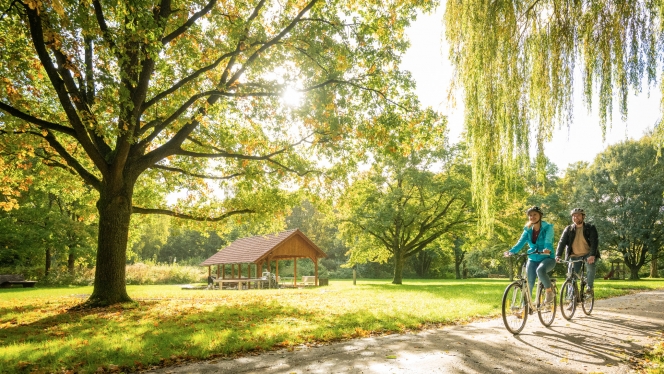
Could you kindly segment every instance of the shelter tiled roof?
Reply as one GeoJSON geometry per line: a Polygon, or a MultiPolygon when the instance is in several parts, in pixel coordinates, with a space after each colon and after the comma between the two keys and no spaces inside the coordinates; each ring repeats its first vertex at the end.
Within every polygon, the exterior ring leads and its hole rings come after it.
{"type": "Polygon", "coordinates": [[[325,257],[325,254],[301,232],[297,229],[293,229],[275,234],[261,235],[239,239],[231,243],[228,247],[224,248],[200,264],[203,266],[222,264],[247,263],[254,263],[266,254],[294,235],[298,235],[305,239],[315,249],[323,255],[319,257],[325,257]]]}

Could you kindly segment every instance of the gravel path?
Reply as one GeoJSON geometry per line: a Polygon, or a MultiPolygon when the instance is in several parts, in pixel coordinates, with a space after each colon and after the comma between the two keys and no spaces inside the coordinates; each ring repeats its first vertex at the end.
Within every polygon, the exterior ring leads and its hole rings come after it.
{"type": "Polygon", "coordinates": [[[628,359],[638,354],[646,347],[654,342],[653,338],[664,330],[664,290],[656,290],[597,301],[592,316],[587,316],[578,308],[572,321],[563,320],[558,309],[556,319],[550,328],[543,328],[536,315],[531,315],[523,332],[515,337],[506,331],[500,319],[423,331],[418,333],[359,339],[311,348],[304,347],[293,351],[281,350],[229,360],[214,360],[150,371],[152,373],[258,373],[262,374],[283,373],[512,373],[627,373],[633,372],[628,359]]]}

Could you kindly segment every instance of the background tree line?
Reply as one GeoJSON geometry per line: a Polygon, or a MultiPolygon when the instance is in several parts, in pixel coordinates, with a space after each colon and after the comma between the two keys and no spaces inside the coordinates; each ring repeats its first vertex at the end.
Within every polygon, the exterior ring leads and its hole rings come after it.
{"type": "MultiPolygon", "coordinates": [[[[604,261],[598,274],[605,275],[609,269],[609,260],[623,260],[629,270],[630,280],[645,276],[658,277],[662,264],[657,261],[664,238],[662,225],[664,210],[664,168],[657,158],[658,149],[648,135],[637,141],[628,141],[609,147],[590,164],[580,163],[571,166],[561,174],[554,165],[548,163],[544,174],[538,173],[535,164],[511,190],[502,190],[492,232],[477,228],[469,190],[469,164],[462,147],[451,151],[385,158],[367,170],[357,173],[354,179],[341,189],[336,198],[302,194],[301,202],[291,207],[289,214],[271,221],[241,221],[229,224],[223,231],[208,230],[204,225],[184,225],[169,217],[148,217],[132,222],[128,263],[196,265],[236,239],[283,229],[299,228],[329,255],[321,261],[321,269],[331,278],[350,278],[353,267],[361,278],[444,278],[485,277],[491,274],[508,275],[511,264],[499,255],[516,241],[525,222],[523,210],[529,206],[540,205],[546,211],[545,219],[555,225],[556,242],[565,225],[570,223],[569,210],[580,205],[588,211],[587,220],[598,226],[604,261]]],[[[5,272],[22,272],[48,282],[95,266],[95,219],[91,191],[70,181],[66,172],[57,179],[36,179],[45,165],[36,163],[30,168],[20,167],[35,160],[14,164],[21,172],[34,175],[33,181],[18,198],[19,208],[0,212],[0,267],[5,272]]],[[[282,270],[287,271],[289,264],[284,263],[282,270]]]]}

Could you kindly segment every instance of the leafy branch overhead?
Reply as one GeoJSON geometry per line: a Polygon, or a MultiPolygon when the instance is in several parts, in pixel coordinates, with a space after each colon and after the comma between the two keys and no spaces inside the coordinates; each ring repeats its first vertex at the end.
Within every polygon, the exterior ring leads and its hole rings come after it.
{"type": "MultiPolygon", "coordinates": [[[[270,12],[266,0],[252,5],[222,4],[212,1],[199,5],[174,8],[170,1],[121,4],[105,7],[97,0],[88,8],[75,3],[55,2],[50,6],[37,2],[12,3],[3,20],[5,31],[17,28],[32,45],[13,43],[7,50],[9,59],[2,68],[18,67],[33,75],[23,86],[6,78],[3,83],[21,92],[0,102],[0,108],[22,125],[29,123],[39,128],[49,151],[56,153],[89,184],[100,190],[100,180],[127,171],[136,175],[162,162],[162,168],[180,162],[192,162],[188,158],[211,157],[200,148],[216,148],[221,158],[263,160],[263,169],[276,168],[303,173],[306,167],[289,169],[273,150],[277,147],[287,147],[288,139],[274,142],[261,126],[273,131],[296,114],[275,105],[285,88],[292,86],[299,92],[324,91],[328,85],[348,85],[343,93],[365,92],[364,100],[393,97],[397,87],[377,87],[385,74],[400,75],[389,70],[395,57],[390,49],[375,50],[365,45],[380,36],[380,23],[344,22],[339,12],[314,0],[306,3],[289,2],[270,12]],[[38,105],[43,89],[50,85],[54,90],[48,109],[38,105]],[[70,154],[63,143],[78,142],[85,152],[85,156],[70,154]],[[229,137],[234,135],[245,138],[229,146],[229,137]],[[194,137],[204,139],[206,144],[195,141],[194,137]],[[123,170],[129,161],[132,170],[123,170]]],[[[327,110],[320,119],[307,115],[301,125],[318,126],[316,144],[324,133],[342,133],[341,129],[324,129],[321,119],[349,120],[327,110]]],[[[188,169],[172,167],[170,171],[192,176],[200,174],[193,165],[188,169]]],[[[298,111],[314,110],[319,102],[307,100],[298,111]]],[[[229,175],[237,174],[238,164],[225,164],[229,175]]],[[[400,4],[388,4],[384,10],[389,11],[400,4]]],[[[327,99],[337,106],[338,97],[327,99]]],[[[395,46],[403,50],[404,42],[395,46]]]]}

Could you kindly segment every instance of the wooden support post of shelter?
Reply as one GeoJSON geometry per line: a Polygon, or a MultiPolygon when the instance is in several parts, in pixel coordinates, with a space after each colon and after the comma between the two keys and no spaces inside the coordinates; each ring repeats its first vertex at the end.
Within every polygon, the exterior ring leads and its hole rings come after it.
{"type": "MultiPolygon", "coordinates": [[[[227,283],[232,279],[236,281],[239,288],[245,282],[248,288],[252,282],[260,282],[262,275],[263,263],[267,261],[267,269],[271,272],[271,261],[275,260],[275,275],[279,277],[279,260],[288,259],[293,259],[294,263],[293,285],[297,286],[297,260],[301,258],[311,259],[314,263],[314,274],[315,280],[313,284],[319,285],[318,276],[318,259],[327,257],[325,253],[309,239],[297,229],[269,235],[262,235],[236,240],[227,247],[221,250],[203,262],[202,266],[220,265],[225,269],[225,264],[231,264],[231,278],[227,283]],[[248,264],[247,277],[242,278],[242,264],[248,264]],[[252,278],[251,264],[256,266],[255,278],[252,278]],[[235,277],[235,264],[238,264],[238,277],[235,277]],[[247,281],[237,282],[240,279],[247,281]]],[[[223,275],[219,281],[226,279],[223,275]]]]}

